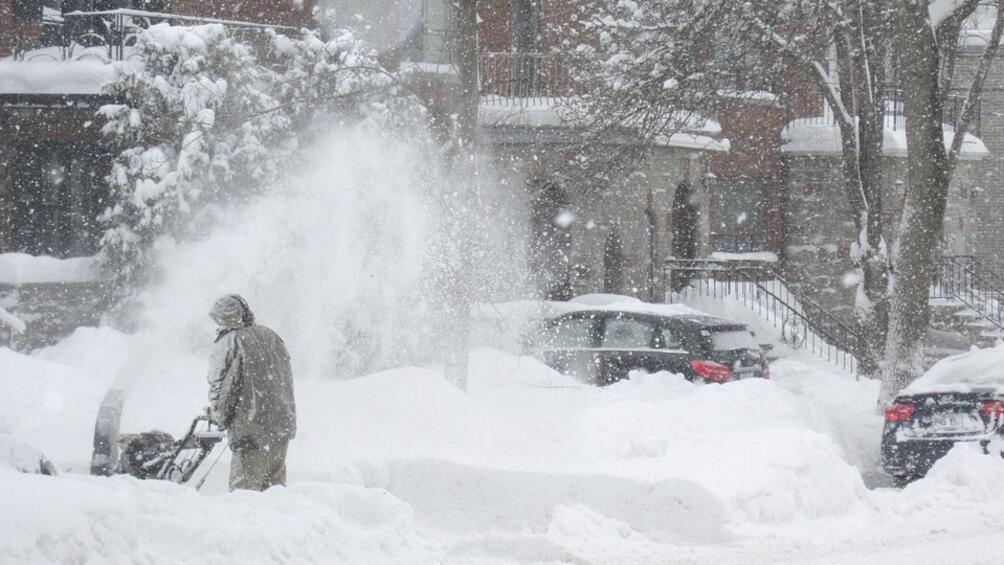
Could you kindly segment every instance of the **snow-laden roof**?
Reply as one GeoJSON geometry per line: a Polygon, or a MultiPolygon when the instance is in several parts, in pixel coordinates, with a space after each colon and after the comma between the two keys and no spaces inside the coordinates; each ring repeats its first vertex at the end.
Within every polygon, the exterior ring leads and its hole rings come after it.
{"type": "Polygon", "coordinates": [[[99,58],[68,61],[59,61],[46,57],[39,57],[33,60],[15,61],[9,58],[0,59],[0,94],[78,94],[93,95],[102,93],[102,85],[114,79],[114,69],[112,65],[99,58]]]}
{"type": "MultiPolygon", "coordinates": [[[[576,124],[577,120],[568,117],[563,112],[562,99],[545,97],[526,99],[492,96],[483,98],[479,108],[479,122],[483,125],[499,127],[547,127],[556,128],[576,124]]],[[[722,152],[729,150],[729,140],[714,138],[721,133],[721,126],[715,121],[695,113],[680,113],[679,120],[683,125],[680,131],[668,136],[659,136],[655,141],[659,146],[722,152]]]]}
{"type": "Polygon", "coordinates": [[[0,284],[66,283],[75,282],[93,282],[99,280],[99,272],[96,257],[82,257],[62,259],[46,256],[34,256],[22,253],[0,254],[0,284]]]}
{"type": "MultiPolygon", "coordinates": [[[[783,141],[781,151],[788,154],[823,155],[841,155],[841,140],[838,126],[831,123],[808,123],[804,120],[796,120],[786,125],[781,134],[783,141]]],[[[906,133],[903,126],[893,127],[893,117],[887,116],[884,130],[883,155],[893,157],[907,157],[906,133]]],[[[979,160],[991,155],[984,143],[977,136],[966,133],[960,153],[960,160],[979,160]]],[[[950,147],[954,136],[954,130],[946,127],[944,131],[944,141],[946,149],[950,147]]]]}
{"type": "Polygon", "coordinates": [[[992,348],[976,350],[945,358],[938,362],[929,370],[903,390],[902,394],[916,394],[930,392],[965,392],[977,389],[993,389],[1004,392],[1004,344],[992,348]]]}

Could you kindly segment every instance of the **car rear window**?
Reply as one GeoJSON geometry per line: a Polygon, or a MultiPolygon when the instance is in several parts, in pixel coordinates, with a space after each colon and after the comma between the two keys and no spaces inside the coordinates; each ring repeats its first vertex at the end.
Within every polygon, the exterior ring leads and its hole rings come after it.
{"type": "Polygon", "coordinates": [[[713,329],[711,333],[711,340],[713,349],[717,351],[729,351],[745,349],[759,349],[759,345],[750,331],[743,329],[729,329],[721,330],[713,329]]]}
{"type": "Polygon", "coordinates": [[[606,348],[623,349],[634,349],[651,348],[652,340],[655,324],[651,322],[628,318],[616,318],[607,320],[604,327],[602,347],[606,348]]]}

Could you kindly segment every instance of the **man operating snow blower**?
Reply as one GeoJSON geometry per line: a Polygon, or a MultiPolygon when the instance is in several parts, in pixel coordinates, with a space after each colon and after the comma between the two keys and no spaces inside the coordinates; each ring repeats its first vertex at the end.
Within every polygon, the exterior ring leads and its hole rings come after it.
{"type": "Polygon", "coordinates": [[[285,461],[288,443],[296,434],[295,404],[289,354],[281,338],[271,329],[256,324],[247,302],[235,293],[218,298],[209,315],[218,325],[216,344],[210,360],[209,381],[209,406],[213,418],[229,435],[229,444],[233,452],[230,477],[230,488],[262,491],[274,485],[285,485],[286,475],[285,461]]]}

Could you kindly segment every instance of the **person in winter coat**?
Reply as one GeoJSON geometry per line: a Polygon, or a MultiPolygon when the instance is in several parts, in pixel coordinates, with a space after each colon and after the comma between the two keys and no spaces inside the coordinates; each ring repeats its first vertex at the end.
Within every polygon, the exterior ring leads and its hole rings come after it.
{"type": "Polygon", "coordinates": [[[208,373],[210,410],[214,419],[228,434],[233,455],[230,478],[230,488],[262,491],[274,485],[285,485],[286,473],[285,460],[289,441],[296,435],[296,415],[290,358],[282,339],[272,329],[256,324],[247,302],[236,293],[218,298],[209,315],[219,326],[208,373]]]}

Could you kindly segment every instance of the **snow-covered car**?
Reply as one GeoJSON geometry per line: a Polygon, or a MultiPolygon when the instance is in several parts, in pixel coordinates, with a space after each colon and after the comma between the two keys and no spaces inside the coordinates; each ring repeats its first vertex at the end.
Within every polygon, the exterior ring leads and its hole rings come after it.
{"type": "Polygon", "coordinates": [[[937,460],[946,455],[957,442],[979,442],[986,451],[992,439],[1004,437],[1004,345],[993,348],[974,351],[952,356],[939,361],[927,372],[903,390],[885,409],[885,422],[882,440],[882,458],[884,469],[901,485],[924,476],[937,460]]]}
{"type": "Polygon", "coordinates": [[[533,353],[552,368],[590,383],[603,385],[627,378],[632,370],[641,370],[651,373],[663,371],[684,375],[688,380],[719,383],[749,377],[769,377],[769,366],[760,346],[747,326],[732,320],[700,315],[684,315],[668,316],[639,312],[597,309],[572,312],[546,321],[538,333],[531,347],[533,353]]]}

